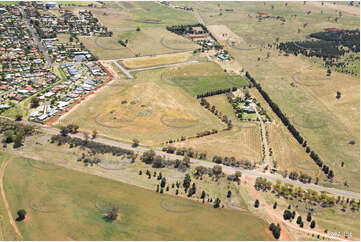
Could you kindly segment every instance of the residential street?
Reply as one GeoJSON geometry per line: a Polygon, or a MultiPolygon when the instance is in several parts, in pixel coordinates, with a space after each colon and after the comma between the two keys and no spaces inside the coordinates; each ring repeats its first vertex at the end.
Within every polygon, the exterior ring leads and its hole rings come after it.
{"type": "Polygon", "coordinates": [[[52,63],[51,59],[48,54],[39,40],[39,38],[36,32],[32,26],[31,26],[29,17],[27,15],[22,6],[20,9],[22,14],[25,18],[27,25],[31,32],[34,40],[37,44],[40,50],[43,54],[45,57],[47,61],[49,66],[53,64],[52,63]]]}

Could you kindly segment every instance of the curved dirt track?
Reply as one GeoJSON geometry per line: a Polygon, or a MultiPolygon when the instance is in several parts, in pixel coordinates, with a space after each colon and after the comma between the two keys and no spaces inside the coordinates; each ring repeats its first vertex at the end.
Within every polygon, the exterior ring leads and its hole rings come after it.
{"type": "Polygon", "coordinates": [[[9,158],[10,159],[5,160],[1,167],[0,174],[0,185],[1,195],[4,203],[4,207],[6,208],[9,217],[10,223],[14,229],[14,230],[21,240],[23,240],[23,238],[20,232],[12,215],[9,206],[8,202],[6,198],[5,192],[3,184],[3,179],[5,171],[6,168],[9,162],[13,160],[13,157],[9,158]]]}

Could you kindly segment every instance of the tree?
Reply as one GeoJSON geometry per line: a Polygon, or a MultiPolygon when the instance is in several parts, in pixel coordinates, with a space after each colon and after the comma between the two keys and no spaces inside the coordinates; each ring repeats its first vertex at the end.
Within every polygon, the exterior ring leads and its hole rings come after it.
{"type": "Polygon", "coordinates": [[[39,106],[40,100],[39,98],[35,97],[31,99],[31,103],[30,106],[31,108],[35,108],[39,106]]]}
{"type": "Polygon", "coordinates": [[[95,130],[93,130],[92,133],[92,138],[95,139],[97,135],[97,131],[95,130]]]}
{"type": "Polygon", "coordinates": [[[227,194],[227,198],[230,198],[232,194],[233,193],[229,190],[227,194]]]}
{"type": "Polygon", "coordinates": [[[107,216],[108,221],[112,222],[113,221],[117,219],[118,218],[119,208],[118,206],[114,205],[108,212],[106,218],[107,216]]]}
{"type": "Polygon", "coordinates": [[[277,202],[275,202],[273,206],[273,209],[276,209],[277,207],[277,202]]]}
{"type": "Polygon", "coordinates": [[[152,167],[155,168],[160,168],[164,167],[163,160],[163,158],[162,157],[158,155],[159,156],[155,156],[155,158],[154,158],[152,167]]]}
{"type": "Polygon", "coordinates": [[[188,196],[189,197],[190,197],[194,194],[196,193],[196,187],[195,183],[193,183],[191,189],[189,189],[188,196]]]}
{"type": "Polygon", "coordinates": [[[24,135],[25,137],[24,133],[20,132],[17,134],[16,135],[14,139],[14,143],[13,147],[16,148],[21,147],[24,139],[24,135]]]}
{"type": "Polygon", "coordinates": [[[205,191],[202,191],[201,195],[201,199],[204,199],[206,195],[205,191]]]}
{"type": "Polygon", "coordinates": [[[155,156],[155,152],[153,150],[149,150],[149,151],[144,152],[140,159],[142,159],[140,160],[147,164],[152,164],[153,160],[155,156]]]}
{"type": "Polygon", "coordinates": [[[16,121],[21,121],[23,116],[21,114],[17,114],[15,120],[16,121]]]}
{"type": "Polygon", "coordinates": [[[328,178],[331,179],[334,177],[334,174],[332,170],[329,170],[328,174],[328,178]]]}
{"type": "Polygon", "coordinates": [[[285,210],[283,214],[283,216],[284,220],[288,220],[292,218],[292,214],[291,211],[287,210],[285,210]]]}
{"type": "Polygon", "coordinates": [[[312,217],[310,211],[307,215],[307,220],[309,223],[312,219],[312,217]]]}
{"type": "Polygon", "coordinates": [[[191,182],[191,179],[189,174],[186,174],[183,182],[183,186],[185,189],[186,192],[190,186],[191,182]]]}
{"type": "Polygon", "coordinates": [[[256,200],[254,206],[256,208],[260,207],[259,206],[259,200],[256,200]]]}
{"type": "Polygon", "coordinates": [[[162,188],[164,188],[166,184],[166,179],[164,176],[161,181],[161,184],[160,184],[162,188]]]}
{"type": "Polygon", "coordinates": [[[299,216],[298,215],[296,223],[299,224],[302,222],[302,218],[303,217],[299,216]]]}
{"type": "Polygon", "coordinates": [[[140,175],[142,175],[142,171],[140,169],[139,174],[140,175]]]}
{"type": "Polygon", "coordinates": [[[136,139],[133,139],[132,147],[136,147],[139,146],[139,140],[135,138],[136,139]]]}
{"type": "Polygon", "coordinates": [[[140,27],[137,27],[136,30],[137,31],[139,32],[141,30],[140,27]]]}
{"type": "Polygon", "coordinates": [[[331,70],[329,68],[327,71],[327,76],[331,76],[331,70]]]}
{"type": "Polygon", "coordinates": [[[223,173],[222,170],[222,166],[218,165],[215,165],[213,168],[213,173],[217,176],[221,175],[223,173]]]}
{"type": "Polygon", "coordinates": [[[16,221],[20,221],[24,220],[27,213],[24,209],[20,209],[20,211],[19,209],[17,213],[18,215],[18,219],[17,217],[16,221]]]}
{"type": "Polygon", "coordinates": [[[88,142],[89,136],[88,132],[83,132],[83,137],[84,135],[85,142],[88,142]]]}
{"type": "Polygon", "coordinates": [[[341,97],[341,93],[342,92],[338,91],[337,90],[336,99],[340,99],[341,97]]]}
{"type": "Polygon", "coordinates": [[[310,225],[310,228],[313,228],[311,229],[315,228],[316,224],[314,220],[313,219],[310,225]]]}
{"type": "Polygon", "coordinates": [[[278,223],[277,226],[273,223],[271,223],[269,227],[269,230],[273,232],[272,233],[274,237],[274,238],[278,239],[280,236],[280,230],[281,232],[280,226],[278,223]]]}
{"type": "Polygon", "coordinates": [[[214,202],[214,208],[219,208],[221,200],[218,198],[216,198],[214,202]]]}

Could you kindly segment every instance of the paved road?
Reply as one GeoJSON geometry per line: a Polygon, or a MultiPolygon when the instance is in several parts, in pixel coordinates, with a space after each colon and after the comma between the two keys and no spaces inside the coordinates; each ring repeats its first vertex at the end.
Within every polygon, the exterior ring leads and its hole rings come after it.
{"type": "Polygon", "coordinates": [[[42,45],[36,32],[32,26],[30,22],[30,20],[23,8],[22,6],[20,9],[22,14],[24,17],[26,21],[26,23],[28,27],[32,34],[33,38],[37,44],[41,52],[42,52],[46,59],[48,63],[48,65],[52,65],[52,63],[51,59],[48,54],[43,45],[42,45]]]}
{"type": "Polygon", "coordinates": [[[116,61],[113,61],[113,62],[126,76],[131,79],[134,79],[134,77],[130,74],[128,70],[126,69],[116,61]]]}
{"type": "MultiPolygon", "coordinates": [[[[254,178],[261,177],[265,178],[271,181],[275,181],[279,180],[282,182],[293,184],[295,186],[299,186],[305,189],[310,189],[318,191],[323,191],[337,195],[350,197],[358,199],[360,198],[360,194],[349,191],[326,187],[321,186],[310,183],[310,184],[284,178],[280,175],[277,175],[254,170],[249,170],[241,168],[231,167],[220,164],[223,170],[227,174],[233,174],[237,171],[241,171],[243,176],[250,177],[254,178]]],[[[119,147],[125,149],[132,150],[135,152],[141,153],[149,150],[149,148],[139,146],[134,148],[130,144],[118,141],[108,139],[101,137],[97,137],[94,141],[104,144],[119,147]]],[[[36,123],[31,123],[33,125],[49,133],[56,134],[60,134],[60,129],[53,127],[43,125],[36,123]]],[[[190,159],[191,164],[194,166],[201,165],[207,167],[212,167],[216,164],[208,161],[194,159],[190,159]]],[[[182,160],[183,156],[173,154],[169,154],[165,152],[159,150],[155,150],[155,154],[171,159],[178,159],[182,160]]],[[[83,133],[77,133],[70,136],[84,139],[83,133]]],[[[6,117],[0,116],[2,118],[10,120],[15,120],[6,117]]],[[[29,124],[27,121],[22,121],[22,123],[29,124]]]]}
{"type": "Polygon", "coordinates": [[[128,70],[130,72],[140,71],[149,70],[155,69],[164,68],[180,65],[195,63],[199,63],[199,61],[195,60],[191,60],[193,61],[177,62],[177,63],[161,65],[148,67],[132,69],[128,70]]]}

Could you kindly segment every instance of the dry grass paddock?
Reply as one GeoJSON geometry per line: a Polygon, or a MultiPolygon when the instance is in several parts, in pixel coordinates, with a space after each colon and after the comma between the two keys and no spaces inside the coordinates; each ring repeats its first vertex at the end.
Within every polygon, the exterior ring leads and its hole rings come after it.
{"type": "Polygon", "coordinates": [[[147,67],[161,65],[170,64],[180,62],[184,62],[190,59],[193,55],[192,53],[181,53],[179,54],[175,54],[159,56],[144,58],[130,59],[119,61],[125,67],[129,69],[133,69],[147,67]]]}
{"type": "Polygon", "coordinates": [[[99,134],[107,137],[131,142],[136,137],[142,145],[156,145],[170,139],[177,139],[183,136],[192,136],[199,132],[212,129],[213,128],[222,129],[226,126],[217,119],[217,118],[199,105],[198,100],[192,97],[179,87],[170,85],[161,81],[160,77],[162,73],[167,71],[167,69],[161,70],[138,72],[135,80],[117,80],[107,87],[95,97],[80,105],[62,120],[62,124],[71,123],[79,124],[81,130],[86,130],[88,131],[97,130],[99,134]]]}

